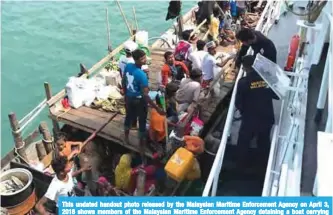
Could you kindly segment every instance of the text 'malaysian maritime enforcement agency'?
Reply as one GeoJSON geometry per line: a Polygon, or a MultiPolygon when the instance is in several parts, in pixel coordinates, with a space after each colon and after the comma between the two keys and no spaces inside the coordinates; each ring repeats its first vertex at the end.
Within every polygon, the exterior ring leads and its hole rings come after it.
{"type": "Polygon", "coordinates": [[[134,214],[138,215],[142,214],[153,215],[177,215],[216,214],[233,214],[248,215],[267,214],[296,215],[300,214],[317,215],[328,215],[332,214],[332,198],[328,197],[318,197],[311,200],[304,201],[304,198],[299,198],[299,202],[294,198],[288,202],[288,198],[277,198],[273,201],[271,197],[265,201],[265,198],[250,200],[242,200],[242,198],[231,198],[234,200],[222,201],[217,200],[214,198],[202,198],[201,201],[192,201],[191,197],[186,199],[184,198],[180,199],[176,198],[168,200],[160,198],[140,201],[136,198],[124,198],[123,200],[120,198],[89,198],[88,202],[86,198],[79,198],[79,202],[76,198],[67,198],[61,200],[59,209],[61,214],[134,214]]]}

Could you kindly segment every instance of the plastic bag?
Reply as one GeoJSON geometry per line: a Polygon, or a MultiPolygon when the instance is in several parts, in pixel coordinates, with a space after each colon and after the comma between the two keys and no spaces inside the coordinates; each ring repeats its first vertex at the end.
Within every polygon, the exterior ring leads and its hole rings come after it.
{"type": "Polygon", "coordinates": [[[84,80],[76,77],[71,77],[65,87],[66,92],[69,100],[69,104],[74,108],[78,108],[83,105],[85,98],[85,96],[86,95],[82,94],[82,87],[84,84],[82,80],[84,80]]]}
{"type": "Polygon", "coordinates": [[[188,136],[184,136],[185,146],[186,144],[185,148],[195,154],[200,154],[204,152],[204,142],[200,137],[196,136],[190,136],[186,135],[188,136]]]}
{"type": "Polygon", "coordinates": [[[203,127],[204,124],[203,121],[202,121],[197,117],[199,116],[197,116],[193,118],[191,124],[191,129],[192,127],[190,135],[193,136],[197,136],[203,127]]]}

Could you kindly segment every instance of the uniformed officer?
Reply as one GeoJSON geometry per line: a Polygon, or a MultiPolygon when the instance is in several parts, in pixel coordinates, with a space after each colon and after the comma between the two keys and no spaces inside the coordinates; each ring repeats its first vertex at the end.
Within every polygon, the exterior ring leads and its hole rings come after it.
{"type": "Polygon", "coordinates": [[[236,38],[242,42],[242,46],[240,52],[239,51],[239,56],[236,62],[236,66],[239,68],[241,61],[242,57],[246,54],[250,46],[252,48],[254,53],[252,54],[257,55],[255,54],[259,53],[268,59],[275,63],[276,63],[277,53],[276,47],[275,47],[274,43],[259,31],[251,30],[253,29],[244,28],[236,34],[236,38]]]}
{"type": "Polygon", "coordinates": [[[267,163],[270,147],[270,137],[271,129],[275,121],[274,116],[273,104],[272,99],[280,99],[252,67],[256,56],[248,55],[242,58],[243,69],[247,72],[247,76],[240,79],[238,83],[235,105],[238,110],[240,111],[242,120],[239,132],[237,145],[238,147],[238,165],[244,167],[247,163],[247,153],[252,139],[256,137],[261,159],[259,163],[267,163]]]}

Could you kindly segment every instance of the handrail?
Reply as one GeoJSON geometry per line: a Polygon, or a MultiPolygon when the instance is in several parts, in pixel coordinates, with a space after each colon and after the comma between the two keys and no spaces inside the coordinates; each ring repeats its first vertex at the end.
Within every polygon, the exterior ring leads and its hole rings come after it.
{"type": "MultiPolygon", "coordinates": [[[[237,77],[232,94],[232,95],[224,128],[223,133],[220,144],[209,175],[203,192],[202,196],[209,196],[209,193],[212,187],[212,191],[211,195],[214,196],[216,195],[217,186],[219,177],[219,174],[222,166],[225,150],[228,137],[231,128],[233,117],[235,110],[235,101],[237,90],[238,83],[239,79],[243,77],[244,72],[241,66],[237,77]]],[[[265,25],[265,24],[269,24],[270,19],[267,19],[267,23],[263,24],[265,16],[273,2],[272,0],[269,0],[266,5],[262,14],[259,20],[255,30],[259,30],[264,29],[265,25]]],[[[248,53],[252,52],[252,48],[248,52],[248,53]]]]}
{"type": "MultiPolygon", "coordinates": [[[[271,193],[271,195],[290,195],[294,196],[300,195],[300,183],[302,167],[304,141],[302,135],[304,132],[305,127],[306,101],[306,94],[295,93],[295,96],[288,101],[290,106],[289,108],[292,108],[298,112],[292,116],[291,115],[293,122],[291,123],[289,132],[291,137],[287,139],[287,148],[282,161],[279,165],[280,169],[277,173],[281,178],[270,182],[275,186],[277,193],[271,193]],[[287,187],[297,187],[291,190],[287,187]],[[294,126],[297,129],[291,130],[294,126]],[[288,169],[293,169],[292,173],[288,169]]],[[[332,65],[331,57],[332,53],[332,44],[330,44],[326,59],[324,73],[331,77],[323,76],[323,80],[322,85],[325,81],[324,78],[329,78],[328,82],[330,83],[329,87],[326,85],[324,90],[328,90],[328,113],[327,124],[332,123],[332,118],[330,115],[332,112],[332,93],[332,78],[333,78],[331,69],[332,65]]],[[[306,54],[295,60],[302,62],[295,72],[300,75],[305,74],[304,70],[304,66],[309,67],[316,62],[311,54],[306,54]]],[[[323,16],[322,24],[326,22],[325,18],[330,21],[331,26],[330,39],[332,42],[332,15],[326,11],[323,11],[326,17],[323,16]]],[[[307,88],[307,80],[298,79],[295,82],[295,88],[307,88]]],[[[317,38],[316,43],[309,43],[310,49],[319,43],[324,43],[325,38],[323,37],[317,38]]],[[[333,132],[331,130],[327,132],[333,132]]]]}

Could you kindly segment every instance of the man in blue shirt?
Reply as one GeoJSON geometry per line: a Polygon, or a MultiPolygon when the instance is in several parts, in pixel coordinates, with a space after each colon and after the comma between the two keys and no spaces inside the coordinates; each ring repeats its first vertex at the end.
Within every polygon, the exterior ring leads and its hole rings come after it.
{"type": "Polygon", "coordinates": [[[126,107],[126,115],[124,124],[125,136],[125,142],[129,144],[129,133],[131,126],[136,119],[138,119],[139,123],[140,147],[141,155],[143,158],[146,142],[146,123],[148,111],[148,104],[153,108],[155,108],[160,114],[165,115],[165,112],[160,108],[151,100],[149,96],[148,79],[147,74],[141,69],[142,65],[146,65],[147,58],[145,52],[137,48],[132,54],[135,63],[128,63],[125,68],[123,77],[122,81],[122,85],[124,90],[126,107]]]}

